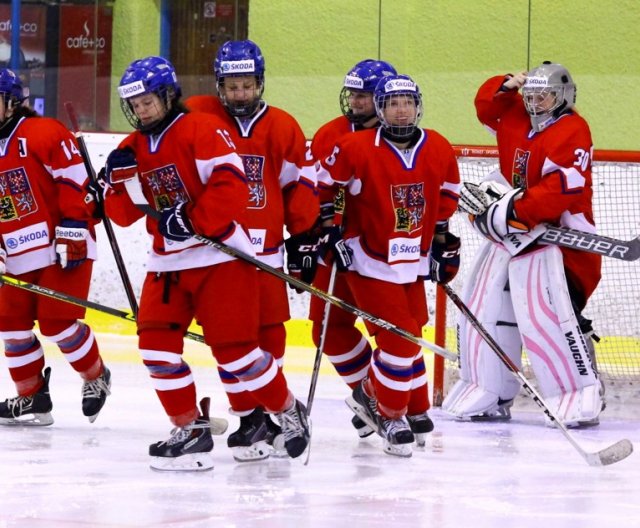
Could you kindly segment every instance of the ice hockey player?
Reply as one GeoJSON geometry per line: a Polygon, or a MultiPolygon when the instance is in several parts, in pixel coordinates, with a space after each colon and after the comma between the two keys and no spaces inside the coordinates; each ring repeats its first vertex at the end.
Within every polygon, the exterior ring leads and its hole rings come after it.
{"type": "MultiPolygon", "coordinates": [[[[1,197],[0,220],[0,272],[30,283],[53,289],[83,299],[87,299],[96,251],[94,207],[87,189],[88,177],[74,137],[58,120],[39,116],[27,106],[22,83],[12,70],[0,68],[0,191],[1,197]]],[[[33,331],[36,320],[42,335],[56,344],[66,359],[82,379],[82,412],[93,423],[110,393],[111,376],[100,355],[97,341],[90,327],[80,320],[85,316],[86,309],[26,291],[6,286],[0,289],[0,336],[3,340],[10,374],[19,395],[0,403],[0,425],[49,425],[53,423],[52,402],[49,391],[50,367],[45,368],[44,350],[33,331]]]]}
{"type": "Polygon", "coordinates": [[[107,190],[106,212],[118,225],[127,226],[145,215],[140,208],[156,210],[145,220],[153,242],[147,266],[148,272],[142,289],[138,322],[139,348],[161,403],[175,428],[169,439],[150,445],[151,467],[162,470],[203,470],[212,468],[210,453],[213,446],[207,416],[207,398],[199,414],[196,403],[196,389],[190,368],[182,358],[184,335],[194,316],[202,326],[206,340],[220,366],[240,381],[262,407],[276,414],[283,431],[286,451],[292,458],[301,455],[310,441],[304,406],[294,398],[273,356],[258,345],[258,324],[257,271],[254,266],[232,257],[194,238],[195,234],[209,237],[252,255],[253,249],[250,238],[239,222],[244,218],[249,195],[246,175],[226,123],[212,115],[187,112],[180,101],[181,91],[173,66],[163,58],[153,56],[135,61],[126,69],[118,88],[123,112],[135,130],[109,155],[106,165],[107,190]]]}
{"type": "MultiPolygon", "coordinates": [[[[385,76],[397,74],[395,68],[387,62],[371,59],[364,59],[351,68],[345,76],[339,98],[342,114],[320,127],[314,136],[310,146],[319,174],[319,184],[325,177],[320,161],[329,156],[339,139],[347,134],[380,126],[374,105],[373,94],[379,80],[385,76]]],[[[329,306],[328,318],[323,350],[344,382],[353,390],[367,376],[372,350],[368,340],[355,325],[357,317],[351,313],[329,306]]],[[[334,201],[321,204],[322,235],[328,239],[339,237],[344,206],[344,190],[340,189],[334,201]]],[[[326,304],[317,297],[311,296],[309,316],[313,323],[312,334],[315,345],[319,347],[326,304]]],[[[340,265],[340,259],[334,259],[328,254],[320,261],[313,286],[328,292],[333,264],[340,265]]],[[[332,294],[350,303],[355,304],[343,273],[336,273],[334,279],[332,294]]],[[[355,414],[351,421],[361,438],[369,436],[374,431],[355,414]]]]}
{"type": "MultiPolygon", "coordinates": [[[[215,114],[224,123],[241,158],[249,185],[248,209],[242,224],[248,228],[257,259],[277,269],[283,268],[285,248],[289,273],[310,283],[315,273],[318,235],[315,229],[319,214],[315,168],[311,157],[307,152],[305,136],[295,118],[283,110],[270,105],[262,98],[265,84],[265,61],[259,46],[250,40],[226,41],[218,50],[214,63],[214,70],[218,95],[200,95],[189,98],[185,103],[190,110],[215,114]],[[284,228],[291,236],[283,241],[284,228]]],[[[246,461],[266,458],[272,451],[274,437],[280,433],[279,428],[262,409],[241,380],[220,368],[219,373],[230,402],[231,412],[240,418],[240,428],[228,436],[227,442],[237,460],[246,461]]],[[[287,288],[282,280],[263,271],[258,271],[260,306],[259,346],[272,354],[281,370],[283,365],[286,341],[285,321],[290,318],[287,288]]]]}
{"type": "MultiPolygon", "coordinates": [[[[588,125],[575,109],[576,87],[567,69],[559,64],[545,62],[528,72],[492,77],[480,87],[475,100],[478,119],[497,136],[500,170],[480,185],[465,183],[461,192],[460,207],[473,214],[475,227],[489,239],[478,253],[462,295],[480,321],[514,362],[520,366],[522,345],[526,349],[540,392],[566,426],[596,425],[604,405],[603,390],[596,367],[592,323],[581,314],[600,279],[601,256],[571,249],[531,244],[545,223],[595,232],[592,204],[592,141],[588,125]]],[[[458,418],[509,420],[511,405],[521,385],[467,322],[462,317],[459,322],[460,379],[446,397],[442,407],[458,418]]]]}
{"type": "MultiPolygon", "coordinates": [[[[448,141],[436,131],[419,128],[418,123],[422,115],[422,96],[416,83],[407,75],[389,75],[380,80],[374,92],[374,103],[381,127],[343,136],[329,157],[321,162],[335,185],[331,188],[334,194],[337,186],[345,187],[345,211],[342,243],[347,250],[334,252],[346,271],[346,280],[358,307],[419,336],[428,316],[423,278],[430,277],[433,281],[446,283],[456,275],[459,264],[460,240],[448,230],[448,220],[458,206],[459,174],[454,152],[448,141]]],[[[434,428],[428,414],[429,404],[426,370],[420,347],[372,324],[366,325],[376,344],[370,363],[368,377],[354,389],[347,403],[368,425],[383,437],[385,453],[411,457],[414,434],[407,420],[414,423],[413,431],[425,434],[434,428]]],[[[321,189],[322,203],[332,196],[321,189]]]]}

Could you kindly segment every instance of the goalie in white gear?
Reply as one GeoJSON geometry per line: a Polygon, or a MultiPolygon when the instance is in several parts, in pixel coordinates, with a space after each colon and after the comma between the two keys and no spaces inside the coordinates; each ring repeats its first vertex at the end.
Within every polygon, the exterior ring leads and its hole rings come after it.
{"type": "MultiPolygon", "coordinates": [[[[478,253],[462,295],[469,308],[515,364],[520,368],[522,347],[526,349],[540,392],[566,426],[596,425],[604,405],[603,389],[596,366],[591,323],[581,313],[600,278],[600,258],[577,250],[534,244],[546,223],[595,232],[592,210],[591,167],[592,144],[588,125],[574,109],[576,87],[567,70],[559,64],[545,63],[529,72],[490,78],[478,91],[475,102],[479,120],[497,136],[501,169],[479,185],[464,183],[458,207],[472,215],[474,227],[488,240],[478,253]]],[[[443,403],[444,410],[460,418],[483,419],[509,419],[511,405],[520,388],[519,381],[502,363],[467,320],[461,317],[459,323],[460,379],[449,392],[443,403]]]]}

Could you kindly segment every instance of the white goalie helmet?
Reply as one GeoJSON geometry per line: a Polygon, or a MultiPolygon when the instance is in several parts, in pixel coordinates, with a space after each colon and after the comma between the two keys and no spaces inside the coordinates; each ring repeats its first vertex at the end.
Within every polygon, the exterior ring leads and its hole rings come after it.
{"type": "Polygon", "coordinates": [[[541,132],[563,113],[573,108],[576,98],[576,86],[566,68],[559,64],[546,61],[529,72],[522,90],[525,107],[530,117],[533,130],[541,132]]]}

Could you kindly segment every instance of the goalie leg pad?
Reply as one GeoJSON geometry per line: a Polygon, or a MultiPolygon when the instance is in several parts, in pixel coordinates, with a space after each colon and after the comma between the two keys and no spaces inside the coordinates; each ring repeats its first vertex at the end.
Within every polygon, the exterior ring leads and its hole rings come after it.
{"type": "Polygon", "coordinates": [[[587,340],[583,334],[573,308],[564,271],[562,253],[557,246],[545,246],[530,253],[513,258],[509,267],[509,273],[513,306],[520,331],[541,393],[556,412],[559,419],[568,426],[593,424],[597,419],[602,407],[602,397],[600,393],[600,381],[592,361],[587,340]]]}
{"type": "MultiPolygon", "coordinates": [[[[458,342],[460,370],[460,379],[448,394],[443,403],[443,410],[459,418],[485,416],[502,413],[501,409],[517,395],[520,389],[520,384],[516,377],[508,370],[467,319],[462,314],[458,321],[458,342]]],[[[509,254],[502,246],[486,242],[478,253],[462,295],[465,302],[483,326],[499,344],[502,349],[516,365],[520,366],[521,344],[519,333],[515,325],[515,318],[507,285],[509,254]]]]}

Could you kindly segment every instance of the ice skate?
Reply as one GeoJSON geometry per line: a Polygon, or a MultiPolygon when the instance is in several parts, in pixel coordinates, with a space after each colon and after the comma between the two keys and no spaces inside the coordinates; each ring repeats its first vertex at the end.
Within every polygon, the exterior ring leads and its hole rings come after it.
{"type": "Polygon", "coordinates": [[[414,435],[417,447],[422,448],[426,447],[426,435],[434,430],[434,425],[426,411],[415,415],[407,415],[406,417],[411,430],[414,435]]]}
{"type": "Polygon", "coordinates": [[[152,457],[150,465],[152,469],[160,471],[204,471],[213,469],[213,461],[210,454],[213,448],[213,440],[211,435],[209,417],[209,398],[203,398],[200,403],[202,413],[200,417],[184,427],[177,427],[172,430],[170,438],[150,445],[148,454],[152,457]]]}
{"type": "Polygon", "coordinates": [[[105,366],[101,375],[94,380],[85,381],[82,388],[82,410],[84,415],[88,418],[90,423],[94,422],[105,403],[107,397],[111,394],[110,390],[111,384],[111,374],[108,368],[105,366]]]}
{"type": "Polygon", "coordinates": [[[385,453],[396,456],[405,457],[410,457],[412,453],[410,444],[414,442],[415,438],[407,422],[403,419],[396,420],[387,418],[380,415],[377,410],[377,401],[373,398],[367,395],[363,386],[364,381],[354,389],[351,396],[346,399],[347,404],[361,420],[380,436],[383,438],[383,449],[385,453]]]}
{"type": "Polygon", "coordinates": [[[289,409],[275,415],[283,431],[285,448],[288,454],[292,458],[297,458],[304,452],[308,445],[310,440],[310,436],[309,425],[307,419],[305,406],[299,401],[295,400],[293,406],[289,409]]]}
{"type": "Polygon", "coordinates": [[[286,458],[289,456],[285,447],[285,438],[281,427],[276,423],[273,420],[268,413],[265,413],[265,421],[268,431],[266,441],[271,448],[271,456],[278,458],[286,458]]]}
{"type": "Polygon", "coordinates": [[[269,435],[269,430],[265,418],[264,411],[260,408],[256,408],[249,415],[240,417],[240,424],[239,429],[229,435],[227,439],[227,445],[231,449],[234,459],[239,462],[244,462],[265,459],[269,457],[271,449],[268,443],[269,435]]]}
{"type": "Polygon", "coordinates": [[[366,438],[375,432],[373,428],[366,424],[358,415],[354,415],[351,420],[352,425],[356,430],[360,438],[366,438]]]}
{"type": "Polygon", "coordinates": [[[513,400],[504,401],[499,399],[495,408],[479,414],[468,417],[472,421],[507,421],[511,419],[511,414],[510,409],[513,404],[513,400]]]}
{"type": "Polygon", "coordinates": [[[0,425],[8,425],[41,426],[51,425],[55,422],[51,414],[52,406],[49,390],[49,382],[51,369],[48,367],[44,369],[44,381],[42,386],[36,393],[31,396],[19,396],[7,399],[0,404],[0,425]]]}

